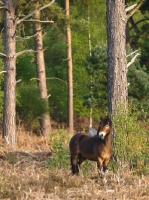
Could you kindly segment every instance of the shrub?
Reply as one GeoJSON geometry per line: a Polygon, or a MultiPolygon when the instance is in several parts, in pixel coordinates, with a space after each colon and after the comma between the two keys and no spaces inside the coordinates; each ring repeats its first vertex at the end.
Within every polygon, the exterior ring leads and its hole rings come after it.
{"type": "Polygon", "coordinates": [[[38,120],[41,119],[42,115],[48,111],[47,108],[46,104],[44,100],[40,98],[38,90],[36,86],[30,84],[26,85],[27,84],[22,84],[17,90],[17,113],[20,119],[24,120],[25,123],[29,130],[30,129],[32,128],[34,123],[38,120]]]}
{"type": "Polygon", "coordinates": [[[69,168],[70,166],[69,150],[68,146],[70,137],[67,132],[61,129],[58,130],[54,132],[55,133],[50,134],[50,146],[52,146],[53,152],[53,158],[48,161],[47,166],[50,168],[69,168]]]}
{"type": "Polygon", "coordinates": [[[131,105],[130,104],[128,111],[124,113],[125,112],[120,112],[120,113],[113,117],[114,136],[113,143],[113,147],[114,155],[117,159],[119,166],[120,167],[126,166],[130,168],[130,169],[135,168],[140,170],[144,169],[145,165],[149,165],[149,146],[148,142],[149,138],[149,134],[147,130],[142,126],[141,122],[138,121],[138,117],[139,113],[135,107],[131,105]]]}

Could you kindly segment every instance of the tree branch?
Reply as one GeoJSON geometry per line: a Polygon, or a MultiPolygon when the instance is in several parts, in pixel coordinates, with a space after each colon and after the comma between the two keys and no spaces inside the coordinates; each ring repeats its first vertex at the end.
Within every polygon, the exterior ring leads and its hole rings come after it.
{"type": "Polygon", "coordinates": [[[24,37],[16,36],[16,38],[25,39],[29,39],[34,37],[39,33],[37,33],[31,36],[27,36],[23,38],[24,37]]]}
{"type": "Polygon", "coordinates": [[[51,95],[50,93],[47,97],[48,100],[51,95]]]}
{"type": "Polygon", "coordinates": [[[22,81],[22,79],[20,79],[16,81],[16,84],[22,81]]]}
{"type": "Polygon", "coordinates": [[[2,9],[6,8],[7,10],[7,7],[5,6],[1,6],[0,9],[2,9]]]}
{"type": "Polygon", "coordinates": [[[145,18],[142,19],[133,24],[132,27],[129,28],[129,30],[133,29],[135,24],[135,26],[138,24],[145,21],[149,20],[149,17],[148,19],[145,15],[145,18]]]}
{"type": "Polygon", "coordinates": [[[50,3],[36,10],[35,10],[31,13],[27,15],[21,19],[19,20],[17,20],[16,24],[19,24],[30,17],[33,16],[36,11],[40,11],[48,7],[54,3],[55,1],[56,0],[52,0],[50,3]]]}
{"type": "Polygon", "coordinates": [[[146,0],[142,0],[131,12],[127,15],[127,22],[131,16],[138,10],[145,1],[146,0]]]}
{"type": "Polygon", "coordinates": [[[0,74],[5,73],[7,73],[7,71],[1,71],[0,74]]]}
{"type": "Polygon", "coordinates": [[[33,81],[31,80],[36,80],[40,81],[40,79],[38,78],[32,78],[29,80],[33,81]]]}
{"type": "Polygon", "coordinates": [[[131,64],[133,64],[138,55],[140,55],[140,53],[137,53],[127,65],[127,69],[131,64]]]}
{"type": "Polygon", "coordinates": [[[130,6],[125,9],[125,12],[129,12],[130,10],[135,9],[133,8],[137,6],[137,4],[133,4],[135,5],[130,6]]]}
{"type": "Polygon", "coordinates": [[[48,21],[43,21],[32,19],[28,19],[30,20],[24,20],[22,21],[29,22],[34,22],[47,23],[53,23],[55,22],[51,20],[51,21],[46,20],[48,21]]]}
{"type": "Polygon", "coordinates": [[[31,49],[29,50],[24,50],[17,53],[16,52],[16,57],[17,57],[25,53],[30,53],[35,52],[35,51],[31,49]]]}
{"type": "MultiPolygon", "coordinates": [[[[67,86],[67,82],[59,78],[53,77],[49,77],[51,78],[45,78],[48,79],[54,79],[64,82],[67,86]]],[[[40,79],[38,78],[32,78],[29,80],[36,80],[40,81],[40,79]]]]}
{"type": "Polygon", "coordinates": [[[132,52],[125,57],[128,57],[132,55],[138,51],[139,50],[134,50],[136,51],[132,52]]]}
{"type": "Polygon", "coordinates": [[[7,55],[2,53],[0,53],[0,57],[7,57],[7,55]]]}
{"type": "Polygon", "coordinates": [[[49,77],[51,78],[45,78],[48,79],[56,79],[63,82],[67,85],[67,82],[59,78],[53,77],[49,77]]]}

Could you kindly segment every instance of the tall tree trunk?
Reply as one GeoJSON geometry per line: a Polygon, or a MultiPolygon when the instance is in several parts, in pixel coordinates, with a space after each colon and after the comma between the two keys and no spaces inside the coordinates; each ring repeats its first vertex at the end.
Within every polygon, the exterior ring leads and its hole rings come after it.
{"type": "Polygon", "coordinates": [[[4,96],[3,117],[3,136],[6,140],[12,147],[16,147],[16,30],[15,11],[14,6],[12,0],[3,0],[4,6],[5,6],[3,14],[4,16],[4,54],[6,55],[4,58],[4,72],[5,70],[4,79],[4,96]]]}
{"type": "MultiPolygon", "coordinates": [[[[89,50],[89,55],[91,56],[92,55],[91,50],[91,38],[90,23],[90,7],[88,4],[88,36],[89,50]]],[[[91,104],[90,113],[90,126],[92,129],[92,125],[93,117],[92,119],[93,115],[93,108],[91,104]]],[[[91,84],[91,88],[90,89],[92,94],[92,76],[91,74],[90,80],[91,84]]]]}
{"type": "MultiPolygon", "coordinates": [[[[40,94],[41,98],[45,100],[47,108],[49,108],[48,103],[48,97],[46,79],[45,65],[44,56],[43,44],[42,35],[42,30],[41,23],[36,21],[34,23],[34,36],[35,34],[34,41],[35,49],[36,65],[37,75],[38,81],[37,79],[40,94]]],[[[40,123],[43,135],[48,136],[51,130],[50,118],[49,113],[45,113],[40,121],[40,123]]],[[[34,15],[34,19],[36,20],[40,20],[40,12],[41,11],[37,10],[34,15]]],[[[35,6],[35,9],[38,9],[39,7],[39,2],[37,2],[35,6]]]]}
{"type": "Polygon", "coordinates": [[[107,50],[108,58],[108,103],[109,113],[111,114],[115,114],[117,105],[123,105],[123,108],[126,108],[127,104],[128,93],[127,78],[127,70],[126,49],[125,47],[126,43],[126,33],[125,35],[127,19],[125,11],[125,0],[107,0],[107,31],[108,39],[107,37],[108,45],[108,52],[107,50]]]}
{"type": "MultiPolygon", "coordinates": [[[[67,54],[68,70],[68,98],[69,104],[68,102],[69,116],[69,130],[70,134],[73,134],[73,80],[72,63],[72,55],[71,38],[71,31],[70,26],[68,23],[66,31],[67,43],[67,54]]],[[[69,21],[69,0],[65,0],[66,17],[68,18],[69,21]]]]}

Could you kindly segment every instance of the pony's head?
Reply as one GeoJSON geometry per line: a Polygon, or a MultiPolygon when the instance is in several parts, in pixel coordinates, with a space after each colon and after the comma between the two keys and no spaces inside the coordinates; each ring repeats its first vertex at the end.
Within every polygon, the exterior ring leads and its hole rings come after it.
{"type": "Polygon", "coordinates": [[[111,120],[108,116],[104,118],[101,118],[101,121],[99,123],[99,127],[97,131],[97,134],[98,138],[104,140],[104,138],[110,133],[112,126],[112,121],[111,120]]]}

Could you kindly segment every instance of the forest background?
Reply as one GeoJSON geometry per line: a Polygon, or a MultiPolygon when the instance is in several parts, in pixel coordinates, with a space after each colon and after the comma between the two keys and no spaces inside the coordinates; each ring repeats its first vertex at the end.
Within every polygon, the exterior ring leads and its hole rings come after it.
{"type": "MultiPolygon", "coordinates": [[[[84,1],[76,0],[70,2],[70,21],[72,36],[73,81],[74,115],[75,120],[82,117],[89,117],[90,113],[90,108],[93,108],[93,119],[98,121],[100,116],[107,113],[107,49],[106,42],[107,38],[106,33],[106,2],[101,0],[84,1]]],[[[63,1],[57,1],[41,12],[41,20],[51,20],[55,23],[47,24],[42,24],[45,62],[46,67],[47,85],[49,97],[49,110],[50,116],[54,121],[67,123],[68,119],[68,90],[67,77],[66,32],[67,22],[65,14],[65,6],[63,1]]],[[[133,102],[139,112],[139,118],[142,119],[148,117],[149,109],[149,56],[148,58],[149,44],[148,36],[149,28],[149,3],[146,1],[135,14],[131,16],[127,24],[126,33],[126,41],[127,55],[136,50],[140,54],[135,61],[129,68],[128,73],[128,82],[129,102],[133,102]]],[[[17,76],[16,80],[21,80],[17,85],[17,122],[22,121],[28,131],[39,126],[39,120],[46,111],[45,102],[40,98],[36,81],[36,70],[34,53],[21,55],[17,59],[17,76]]],[[[16,39],[17,37],[17,52],[27,49],[34,49],[33,26],[32,22],[25,21],[17,27],[16,39]]],[[[34,10],[33,2],[21,0],[16,10],[16,16],[26,15],[34,10]]],[[[0,76],[0,111],[2,120],[3,98],[3,72],[0,76]]],[[[3,19],[1,14],[1,46],[0,51],[3,52],[3,19]]],[[[137,3],[136,1],[126,1],[127,6],[137,3]]],[[[43,5],[47,3],[46,1],[38,1],[43,5]]],[[[1,71],[3,71],[3,63],[0,59],[1,65],[1,71]]],[[[133,56],[128,59],[128,63],[133,56]]]]}
{"type": "MultiPolygon", "coordinates": [[[[41,11],[41,20],[45,22],[52,21],[55,23],[42,23],[44,53],[46,70],[48,94],[49,112],[53,127],[56,123],[56,129],[50,133],[48,138],[43,136],[38,137],[31,132],[40,126],[39,121],[46,112],[46,102],[41,99],[37,82],[36,63],[35,52],[27,53],[30,49],[34,50],[34,38],[33,23],[29,19],[23,21],[17,25],[16,33],[17,45],[16,52],[27,52],[17,57],[16,97],[17,101],[16,109],[17,113],[17,146],[14,150],[1,137],[0,142],[1,146],[0,151],[0,199],[7,199],[98,199],[149,199],[149,132],[148,122],[149,118],[149,59],[148,55],[149,47],[149,1],[143,2],[142,6],[130,17],[126,27],[126,43],[127,55],[137,52],[128,57],[128,63],[132,60],[135,55],[139,54],[128,70],[128,74],[129,112],[113,118],[113,125],[116,131],[115,138],[113,144],[113,155],[109,167],[109,172],[107,176],[107,182],[97,176],[96,163],[87,161],[82,170],[81,175],[77,177],[71,176],[69,152],[68,146],[71,136],[68,132],[66,124],[68,124],[68,82],[67,49],[66,29],[69,22],[71,27],[73,72],[74,128],[77,131],[82,131],[89,126],[89,119],[91,107],[93,111],[93,128],[98,124],[100,116],[106,115],[108,111],[107,60],[106,0],[70,0],[70,19],[68,24],[65,13],[65,2],[61,0],[57,0],[52,5],[41,11]],[[80,121],[82,126],[78,125],[80,121]]],[[[15,2],[16,21],[33,12],[35,8],[35,3],[39,2],[41,7],[49,3],[47,0],[39,1],[30,1],[20,0],[15,2]]],[[[3,117],[4,71],[4,65],[2,60],[0,60],[0,122],[3,117]]],[[[0,56],[4,51],[3,37],[4,25],[3,14],[1,11],[0,16],[1,37],[0,44],[0,56]]],[[[142,1],[126,0],[126,8],[142,1]]]]}

